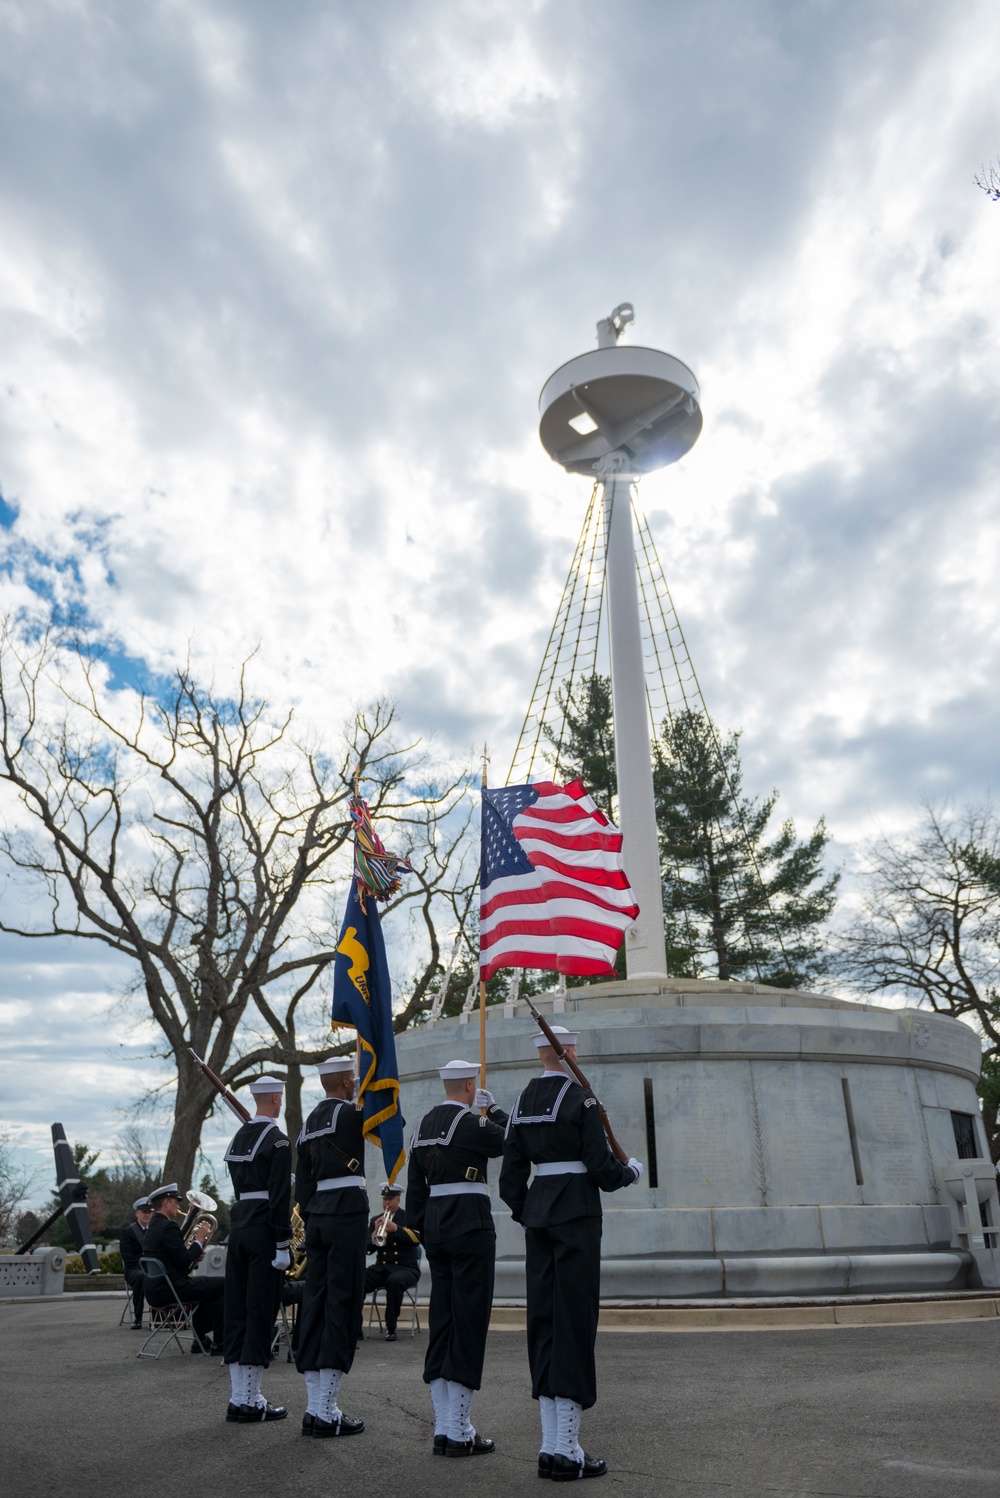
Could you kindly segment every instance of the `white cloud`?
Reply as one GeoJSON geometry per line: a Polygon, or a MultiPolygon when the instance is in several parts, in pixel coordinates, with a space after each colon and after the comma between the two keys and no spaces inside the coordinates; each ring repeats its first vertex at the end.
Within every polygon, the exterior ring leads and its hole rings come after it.
{"type": "MultiPolygon", "coordinates": [[[[553,367],[590,344],[594,320],[625,296],[637,304],[636,340],[666,347],[693,366],[704,388],[705,433],[687,460],[641,488],[709,703],[724,727],[743,725],[747,780],[805,823],[824,813],[845,846],[877,815],[905,822],[921,794],[976,798],[991,778],[1000,636],[995,505],[1000,364],[995,278],[1000,211],[972,186],[973,172],[1000,149],[993,74],[1000,24],[992,8],[739,5],[414,5],[293,9],[224,0],[132,8],[7,2],[1,76],[0,493],[17,507],[8,600],[19,605],[39,569],[60,598],[80,597],[129,653],[164,671],[190,649],[197,669],[221,681],[258,642],[258,682],[331,738],[351,699],[395,693],[407,727],[457,755],[487,737],[506,766],[582,516],[588,487],[550,465],[535,439],[536,393],[553,367]]],[[[66,1053],[24,1020],[36,955],[5,948],[10,999],[3,1033],[66,1053]]],[[[74,1074],[84,1118],[106,1117],[84,1077],[74,1074]]],[[[120,1101],[137,1085],[132,1061],[121,1063],[120,1101]]]]}

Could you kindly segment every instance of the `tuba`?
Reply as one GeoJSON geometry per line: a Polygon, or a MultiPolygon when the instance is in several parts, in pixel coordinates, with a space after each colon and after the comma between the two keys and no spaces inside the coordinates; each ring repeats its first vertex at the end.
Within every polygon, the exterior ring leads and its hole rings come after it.
{"type": "Polygon", "coordinates": [[[292,1209],[291,1221],[292,1231],[290,1242],[290,1253],[291,1261],[289,1269],[285,1272],[287,1280],[298,1281],[303,1277],[307,1266],[305,1246],[305,1223],[297,1204],[292,1209]]]}
{"type": "Polygon", "coordinates": [[[218,1222],[213,1213],[217,1206],[216,1200],[206,1193],[190,1189],[186,1194],[186,1199],[190,1204],[190,1208],[182,1222],[181,1231],[185,1246],[189,1246],[193,1240],[196,1229],[204,1222],[210,1223],[213,1235],[218,1227],[218,1222]]]}

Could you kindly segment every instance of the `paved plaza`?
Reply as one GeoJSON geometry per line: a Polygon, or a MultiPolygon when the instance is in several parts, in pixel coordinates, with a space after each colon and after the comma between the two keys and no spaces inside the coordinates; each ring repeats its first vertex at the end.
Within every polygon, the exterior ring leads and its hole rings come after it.
{"type": "MultiPolygon", "coordinates": [[[[266,1392],[293,1412],[286,1422],[269,1426],[231,1427],[222,1421],[230,1379],[218,1362],[167,1352],[159,1363],[134,1358],[140,1336],[117,1326],[120,1301],[0,1305],[0,1491],[21,1498],[101,1498],[110,1493],[140,1491],[144,1497],[233,1498],[248,1493],[324,1498],[336,1493],[510,1495],[539,1493],[535,1465],[539,1426],[527,1386],[524,1335],[516,1330],[490,1334],[485,1385],[472,1410],[478,1427],[498,1441],[496,1455],[456,1462],[431,1457],[430,1404],[420,1377],[426,1334],[392,1343],[365,1341],[342,1395],[343,1408],[366,1421],[366,1433],[350,1440],[313,1442],[299,1436],[303,1384],[284,1360],[267,1375],[266,1392]]],[[[585,1445],[610,1463],[600,1493],[673,1498],[881,1498],[996,1497],[1000,1488],[1000,1319],[959,1323],[744,1332],[603,1332],[597,1342],[601,1401],[584,1419],[585,1445]]]]}

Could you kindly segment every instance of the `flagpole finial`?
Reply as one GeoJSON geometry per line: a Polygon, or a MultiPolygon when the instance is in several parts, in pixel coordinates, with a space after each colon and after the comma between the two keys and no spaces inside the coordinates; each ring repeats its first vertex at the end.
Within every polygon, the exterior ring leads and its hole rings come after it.
{"type": "Polygon", "coordinates": [[[488,747],[486,741],[484,742],[481,758],[482,762],[481,784],[484,789],[487,785],[487,767],[490,762],[490,757],[488,754],[488,747]]]}

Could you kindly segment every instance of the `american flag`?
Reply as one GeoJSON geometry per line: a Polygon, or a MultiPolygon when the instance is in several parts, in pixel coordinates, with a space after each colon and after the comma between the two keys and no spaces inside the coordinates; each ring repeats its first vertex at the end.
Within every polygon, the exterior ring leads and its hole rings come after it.
{"type": "Polygon", "coordinates": [[[480,937],[480,975],[484,981],[503,968],[553,969],[565,974],[594,976],[613,974],[615,955],[625,933],[640,911],[621,865],[622,836],[592,799],[579,779],[563,787],[551,782],[483,790],[480,937]]]}

